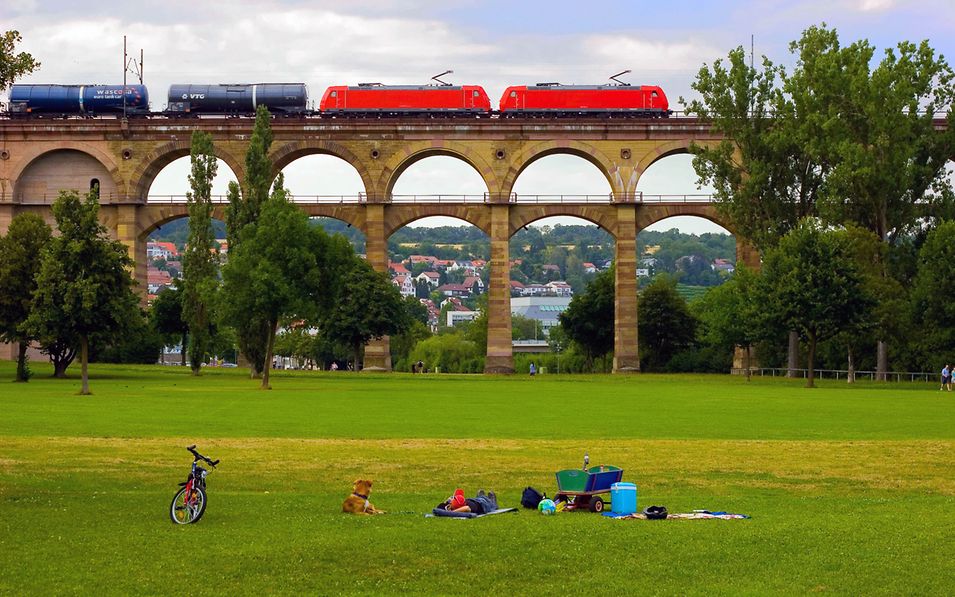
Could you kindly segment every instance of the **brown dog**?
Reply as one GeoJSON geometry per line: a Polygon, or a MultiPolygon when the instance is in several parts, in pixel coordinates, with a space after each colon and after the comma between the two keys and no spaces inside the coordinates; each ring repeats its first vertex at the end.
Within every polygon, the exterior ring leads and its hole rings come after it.
{"type": "Polygon", "coordinates": [[[364,514],[383,514],[384,512],[375,508],[368,499],[371,491],[372,483],[370,480],[359,479],[354,482],[354,489],[352,494],[343,502],[342,509],[343,513],[364,514]]]}

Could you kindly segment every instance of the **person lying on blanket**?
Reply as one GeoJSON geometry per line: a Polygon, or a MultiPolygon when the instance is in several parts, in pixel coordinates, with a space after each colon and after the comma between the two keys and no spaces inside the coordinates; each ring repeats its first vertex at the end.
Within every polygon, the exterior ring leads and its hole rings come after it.
{"type": "Polygon", "coordinates": [[[485,493],[483,489],[479,490],[477,494],[474,498],[465,498],[463,490],[458,487],[453,495],[437,506],[437,508],[457,512],[470,512],[476,514],[486,514],[498,510],[498,505],[495,493],[492,491],[485,493]]]}

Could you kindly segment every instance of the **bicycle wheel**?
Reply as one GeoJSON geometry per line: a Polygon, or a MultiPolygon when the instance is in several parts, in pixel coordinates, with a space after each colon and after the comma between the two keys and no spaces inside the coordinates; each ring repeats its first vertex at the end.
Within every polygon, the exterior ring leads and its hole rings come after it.
{"type": "Polygon", "coordinates": [[[177,524],[190,524],[199,520],[204,513],[206,506],[206,494],[202,489],[194,488],[186,496],[186,488],[184,487],[177,492],[170,505],[170,517],[173,522],[177,524]]]}

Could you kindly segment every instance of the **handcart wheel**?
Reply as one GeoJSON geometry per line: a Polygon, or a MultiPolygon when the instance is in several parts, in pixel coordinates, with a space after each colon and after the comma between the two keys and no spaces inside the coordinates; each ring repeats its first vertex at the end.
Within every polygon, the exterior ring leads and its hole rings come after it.
{"type": "Polygon", "coordinates": [[[602,512],[604,508],[604,504],[603,500],[599,497],[595,497],[591,502],[589,506],[590,511],[593,512],[598,513],[602,512]]]}

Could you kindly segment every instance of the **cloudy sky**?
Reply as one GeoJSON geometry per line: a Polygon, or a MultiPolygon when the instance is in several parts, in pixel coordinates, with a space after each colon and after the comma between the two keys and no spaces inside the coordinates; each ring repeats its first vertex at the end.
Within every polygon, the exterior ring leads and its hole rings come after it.
{"type": "MultiPolygon", "coordinates": [[[[18,29],[24,38],[21,47],[42,61],[42,68],[21,83],[111,84],[122,83],[122,41],[126,34],[131,55],[145,52],[144,74],[153,109],[165,108],[166,91],[171,83],[306,82],[315,101],[328,85],[374,81],[395,84],[426,83],[432,75],[453,68],[450,83],[483,85],[495,103],[507,85],[548,81],[581,84],[604,83],[612,73],[631,68],[627,81],[636,84],[661,84],[675,109],[680,110],[679,97],[693,97],[690,86],[700,66],[755,38],[756,53],[786,64],[792,62],[787,47],[806,27],[824,22],[838,29],[843,42],[866,38],[881,50],[903,40],[928,40],[937,51],[949,57],[955,49],[955,3],[951,0],[838,0],[706,2],[581,1],[373,0],[330,1],[172,0],[157,3],[59,0],[1,0],[0,30],[18,29]]],[[[518,194],[606,194],[610,187],[593,166],[574,158],[551,157],[536,163],[517,181],[518,194]]],[[[484,193],[482,182],[468,167],[450,158],[429,158],[410,168],[394,190],[396,194],[484,193]]],[[[289,189],[298,194],[357,194],[357,174],[334,159],[314,157],[297,161],[286,170],[289,189]]],[[[678,156],[661,162],[647,172],[639,188],[645,192],[667,194],[699,193],[688,158],[678,156]]],[[[184,165],[176,162],[160,175],[151,194],[184,193],[184,165]]],[[[671,219],[657,226],[695,231],[714,229],[699,221],[671,219]]],[[[219,185],[232,175],[225,167],[219,185]]]]}

